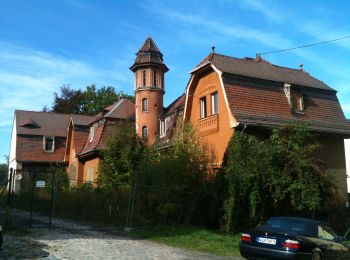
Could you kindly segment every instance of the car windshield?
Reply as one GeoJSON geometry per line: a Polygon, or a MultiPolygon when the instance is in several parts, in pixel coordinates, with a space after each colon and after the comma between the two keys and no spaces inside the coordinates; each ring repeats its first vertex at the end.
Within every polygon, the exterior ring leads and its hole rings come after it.
{"type": "Polygon", "coordinates": [[[280,218],[270,218],[265,224],[265,226],[271,227],[271,228],[286,232],[290,232],[296,234],[306,234],[307,224],[305,221],[296,219],[280,218]]]}

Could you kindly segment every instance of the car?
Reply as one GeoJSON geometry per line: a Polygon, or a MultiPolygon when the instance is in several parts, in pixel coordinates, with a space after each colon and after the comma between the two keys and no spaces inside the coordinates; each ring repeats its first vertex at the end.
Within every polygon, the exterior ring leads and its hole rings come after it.
{"type": "Polygon", "coordinates": [[[262,225],[254,229],[245,230],[241,235],[239,247],[240,253],[244,258],[251,259],[309,259],[314,260],[327,259],[350,259],[350,244],[347,239],[349,231],[342,237],[338,236],[327,223],[320,221],[311,219],[291,217],[271,217],[262,225]]]}
{"type": "Polygon", "coordinates": [[[3,241],[2,227],[0,224],[0,249],[2,247],[3,241]]]}

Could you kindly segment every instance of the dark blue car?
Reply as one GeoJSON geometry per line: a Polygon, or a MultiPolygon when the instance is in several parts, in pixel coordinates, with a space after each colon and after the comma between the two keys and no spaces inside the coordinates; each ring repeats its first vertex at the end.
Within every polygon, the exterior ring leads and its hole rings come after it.
{"type": "Polygon", "coordinates": [[[347,240],[348,231],[344,237],[338,237],[328,224],[320,221],[302,218],[282,217],[271,217],[265,224],[254,229],[247,230],[242,233],[239,248],[242,256],[249,259],[308,259],[316,260],[325,259],[350,259],[350,252],[349,250],[350,244],[347,240]]]}

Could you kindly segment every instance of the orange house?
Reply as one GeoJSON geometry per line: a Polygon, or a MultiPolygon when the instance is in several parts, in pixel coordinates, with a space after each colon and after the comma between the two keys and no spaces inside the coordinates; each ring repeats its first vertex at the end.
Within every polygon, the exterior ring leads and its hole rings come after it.
{"type": "Polygon", "coordinates": [[[120,98],[119,100],[105,109],[104,111],[94,117],[77,115],[72,115],[68,129],[68,135],[66,147],[65,160],[68,164],[67,171],[69,175],[70,183],[73,185],[77,185],[88,182],[89,183],[93,183],[97,180],[99,166],[101,159],[101,151],[107,147],[108,141],[114,130],[118,121],[121,120],[134,120],[135,109],[135,105],[127,99],[120,98]]]}
{"type": "Polygon", "coordinates": [[[344,138],[350,134],[350,125],[343,113],[336,95],[336,91],[321,81],[301,69],[293,69],[274,65],[260,58],[255,59],[249,58],[240,59],[218,54],[213,51],[202,62],[191,71],[191,76],[186,89],[186,99],[184,111],[184,120],[190,120],[198,130],[200,137],[212,147],[216,154],[216,164],[221,165],[230,138],[238,128],[261,137],[267,137],[272,128],[298,121],[306,122],[311,130],[318,133],[322,149],[317,156],[327,162],[328,173],[332,174],[339,188],[339,193],[342,200],[346,202],[346,172],[344,150],[344,138]]]}

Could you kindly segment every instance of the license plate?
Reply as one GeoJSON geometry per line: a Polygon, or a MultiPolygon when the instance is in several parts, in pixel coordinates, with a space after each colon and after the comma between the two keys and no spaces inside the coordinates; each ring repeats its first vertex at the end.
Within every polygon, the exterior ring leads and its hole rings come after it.
{"type": "Polygon", "coordinates": [[[257,237],[256,241],[259,243],[267,244],[276,245],[276,239],[265,238],[261,237],[257,237]]]}

